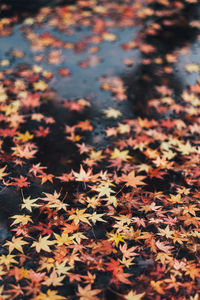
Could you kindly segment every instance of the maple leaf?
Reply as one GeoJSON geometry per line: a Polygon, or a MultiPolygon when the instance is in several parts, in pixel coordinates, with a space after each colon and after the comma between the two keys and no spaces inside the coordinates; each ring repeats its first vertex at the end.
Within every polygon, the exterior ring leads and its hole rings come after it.
{"type": "Polygon", "coordinates": [[[2,178],[4,177],[10,174],[11,173],[6,173],[4,172],[7,167],[7,166],[2,167],[4,168],[0,168],[0,180],[4,179],[2,178]]]}
{"type": "Polygon", "coordinates": [[[106,113],[107,118],[119,118],[117,117],[121,116],[121,112],[118,110],[112,108],[108,108],[110,109],[104,110],[105,115],[106,113]]]}
{"type": "Polygon", "coordinates": [[[46,201],[52,203],[56,203],[60,201],[59,198],[61,195],[61,194],[56,192],[55,190],[53,194],[49,193],[44,193],[46,192],[42,193],[47,197],[40,198],[44,201],[46,201]]]}
{"type": "Polygon", "coordinates": [[[21,95],[20,100],[23,106],[31,109],[32,108],[40,106],[40,95],[37,93],[32,93],[34,94],[28,93],[25,97],[21,95]]]}
{"type": "MultiPolygon", "coordinates": [[[[3,279],[2,275],[3,276],[8,273],[6,272],[5,272],[3,267],[1,264],[0,269],[0,280],[4,280],[3,279]]],[[[1,296],[1,292],[0,294],[1,296]]]]}
{"type": "Polygon", "coordinates": [[[183,156],[184,155],[188,155],[193,152],[196,152],[196,148],[192,146],[190,142],[188,140],[186,144],[181,143],[180,141],[177,146],[177,150],[181,152],[183,156]]]}
{"type": "Polygon", "coordinates": [[[124,246],[120,245],[119,248],[121,252],[122,252],[124,257],[127,258],[133,257],[134,256],[139,255],[138,253],[134,252],[137,248],[137,246],[134,246],[130,248],[127,248],[127,244],[122,245],[124,246]]]}
{"type": "Polygon", "coordinates": [[[132,171],[127,175],[123,174],[121,178],[122,181],[125,181],[127,186],[131,186],[135,188],[139,185],[143,185],[147,184],[142,181],[142,180],[146,178],[146,176],[135,176],[135,172],[134,170],[132,171]]]}
{"type": "Polygon", "coordinates": [[[50,223],[46,224],[41,222],[39,224],[41,225],[37,226],[32,227],[38,230],[41,231],[41,234],[44,235],[48,234],[49,236],[52,232],[53,234],[52,228],[51,230],[52,224],[50,223]]]}
{"type": "Polygon", "coordinates": [[[99,192],[98,197],[107,196],[109,198],[111,195],[111,193],[115,193],[110,187],[110,186],[114,186],[115,185],[109,182],[102,181],[98,186],[93,189],[98,192],[99,192]]]}
{"type": "Polygon", "coordinates": [[[99,298],[95,296],[101,292],[101,290],[99,289],[92,289],[91,283],[87,285],[84,287],[80,287],[82,286],[78,285],[78,291],[76,295],[78,296],[80,300],[98,300],[99,298]]]}
{"type": "Polygon", "coordinates": [[[117,136],[118,132],[118,129],[113,127],[111,128],[107,128],[105,131],[107,137],[113,136],[117,136]]]}
{"type": "Polygon", "coordinates": [[[185,67],[186,71],[190,73],[195,72],[199,72],[200,70],[200,66],[199,65],[194,63],[192,63],[185,65],[185,67]]]}
{"type": "Polygon", "coordinates": [[[69,181],[74,179],[74,176],[72,174],[74,173],[72,172],[68,173],[64,173],[60,176],[55,177],[58,178],[60,181],[65,182],[69,182],[69,181]]]}
{"type": "Polygon", "coordinates": [[[40,293],[39,295],[35,297],[35,300],[67,300],[67,298],[62,296],[58,295],[58,292],[57,291],[48,289],[46,293],[45,294],[41,292],[40,293]]]}
{"type": "Polygon", "coordinates": [[[52,183],[53,183],[53,179],[54,175],[52,174],[47,174],[44,172],[42,172],[40,176],[39,174],[38,177],[42,179],[41,182],[42,185],[46,182],[48,181],[52,183]]]}
{"type": "Polygon", "coordinates": [[[55,244],[55,241],[50,241],[49,238],[51,236],[47,235],[49,236],[42,237],[40,236],[38,241],[34,241],[31,246],[31,247],[35,247],[35,248],[38,253],[42,250],[46,251],[47,252],[51,252],[51,249],[48,247],[55,244]]]}
{"type": "Polygon", "coordinates": [[[1,285],[0,288],[0,300],[9,299],[9,296],[6,296],[4,293],[4,288],[5,290],[4,285],[1,285]]]}
{"type": "Polygon", "coordinates": [[[48,167],[44,167],[40,166],[40,163],[39,163],[35,165],[33,164],[29,171],[29,173],[33,173],[34,176],[37,176],[38,172],[40,174],[44,172],[42,170],[47,168],[48,167]]]}
{"type": "Polygon", "coordinates": [[[80,144],[75,144],[78,146],[80,154],[86,153],[90,151],[91,149],[91,147],[86,145],[87,144],[84,143],[80,144]]]}
{"type": "Polygon", "coordinates": [[[102,159],[106,157],[103,155],[102,154],[102,150],[96,151],[92,150],[89,155],[90,159],[93,160],[97,161],[97,162],[102,160],[102,159]]]}
{"type": "Polygon", "coordinates": [[[99,222],[106,222],[106,221],[102,219],[102,216],[106,215],[104,213],[102,214],[98,214],[95,212],[90,216],[90,220],[94,223],[92,224],[96,224],[97,220],[99,222]]]}
{"type": "Polygon", "coordinates": [[[185,274],[190,276],[192,279],[192,280],[196,280],[195,279],[197,276],[199,279],[200,275],[200,268],[198,268],[196,264],[192,264],[188,266],[186,271],[185,274]]]}
{"type": "Polygon", "coordinates": [[[92,170],[90,169],[88,169],[87,174],[85,171],[82,166],[81,164],[80,171],[79,173],[73,171],[73,175],[75,176],[75,180],[77,181],[81,181],[86,182],[90,180],[93,176],[92,175],[92,170]]]}
{"type": "Polygon", "coordinates": [[[82,275],[79,274],[69,273],[68,272],[70,284],[71,283],[75,282],[73,281],[81,282],[82,281],[81,277],[82,279],[82,275]]]}
{"type": "Polygon", "coordinates": [[[159,252],[157,255],[155,260],[157,261],[159,260],[163,265],[167,265],[166,264],[173,261],[173,258],[168,254],[164,252],[159,252]]]}
{"type": "Polygon", "coordinates": [[[64,223],[63,226],[64,224],[63,232],[66,233],[71,233],[79,229],[79,225],[77,224],[76,226],[73,222],[72,224],[64,223]]]}
{"type": "Polygon", "coordinates": [[[120,149],[115,148],[111,155],[111,159],[113,159],[120,158],[120,159],[125,161],[131,158],[132,157],[128,155],[129,151],[128,150],[120,151],[118,150],[120,149]]]}
{"type": "Polygon", "coordinates": [[[17,282],[18,281],[19,281],[23,278],[27,278],[28,276],[28,270],[24,269],[24,267],[19,268],[15,266],[15,267],[10,270],[9,275],[14,276],[17,282]]]}
{"type": "Polygon", "coordinates": [[[32,222],[33,224],[33,222],[30,216],[28,215],[13,215],[15,216],[10,217],[16,220],[10,225],[12,226],[16,224],[22,223],[20,224],[25,225],[29,222],[32,222]]]}
{"type": "Polygon", "coordinates": [[[65,77],[66,76],[70,76],[71,75],[71,71],[67,68],[60,68],[58,71],[58,72],[60,75],[65,77]]]}
{"type": "Polygon", "coordinates": [[[123,272],[123,267],[120,263],[120,260],[119,259],[115,260],[111,258],[109,258],[110,262],[106,263],[107,267],[106,266],[106,270],[111,271],[112,271],[114,275],[120,272],[123,272]]]}
{"type": "Polygon", "coordinates": [[[92,131],[93,129],[93,127],[89,121],[90,120],[85,120],[87,121],[82,121],[77,124],[76,127],[81,129],[82,131],[89,130],[87,131],[92,131]]]}
{"type": "Polygon", "coordinates": [[[116,40],[117,38],[115,34],[109,32],[105,32],[102,34],[102,38],[107,41],[111,41],[112,42],[116,40]]]}
{"type": "Polygon", "coordinates": [[[16,129],[15,128],[9,129],[11,128],[7,128],[3,129],[0,129],[0,136],[6,137],[10,137],[8,136],[12,137],[16,135],[16,129]]]}
{"type": "Polygon", "coordinates": [[[15,181],[11,184],[13,185],[17,185],[18,189],[22,187],[28,187],[29,183],[27,180],[27,178],[26,178],[21,175],[20,174],[20,178],[11,178],[15,181]]]}
{"type": "Polygon", "coordinates": [[[61,245],[66,244],[64,245],[69,245],[73,243],[73,241],[72,237],[69,237],[68,233],[63,232],[61,235],[54,233],[56,239],[55,242],[56,243],[59,245],[61,245]]]}
{"type": "Polygon", "coordinates": [[[163,179],[163,176],[162,175],[168,174],[164,171],[160,171],[160,168],[152,169],[150,167],[149,172],[149,177],[151,178],[155,177],[156,178],[163,179]]]}
{"type": "Polygon", "coordinates": [[[62,286],[63,284],[62,282],[65,277],[65,275],[61,276],[58,276],[55,270],[49,275],[51,276],[49,276],[45,279],[44,280],[42,283],[43,285],[50,286],[62,286]]]}
{"type": "Polygon", "coordinates": [[[10,267],[10,265],[14,264],[18,264],[18,263],[15,259],[16,255],[13,255],[10,254],[6,255],[1,255],[0,258],[0,265],[5,264],[8,270],[10,267]]]}
{"type": "Polygon", "coordinates": [[[118,128],[117,128],[120,134],[129,133],[131,129],[130,125],[128,124],[126,124],[118,123],[118,128]]]}
{"type": "Polygon", "coordinates": [[[168,200],[173,203],[175,204],[176,203],[182,203],[183,201],[181,197],[181,194],[174,195],[170,194],[170,198],[168,200]]]}
{"type": "Polygon", "coordinates": [[[165,288],[168,289],[174,288],[177,293],[179,289],[182,285],[182,283],[177,281],[176,277],[172,275],[171,275],[169,279],[165,279],[165,282],[169,285],[165,288]]]}
{"type": "Polygon", "coordinates": [[[125,243],[125,242],[122,235],[118,233],[109,233],[108,235],[111,237],[107,240],[110,241],[114,241],[116,245],[117,247],[120,241],[121,242],[125,243]]]}
{"type": "Polygon", "coordinates": [[[73,111],[73,110],[76,111],[82,111],[84,107],[80,102],[78,102],[71,100],[73,101],[66,101],[64,104],[65,107],[68,108],[73,111]]]}
{"type": "Polygon", "coordinates": [[[30,211],[31,212],[32,212],[32,208],[34,207],[38,207],[41,205],[34,203],[40,198],[31,199],[31,197],[29,196],[26,198],[23,197],[23,204],[21,205],[21,209],[26,209],[30,211]]]}
{"type": "Polygon", "coordinates": [[[35,136],[38,137],[46,137],[48,135],[50,131],[48,127],[46,128],[45,128],[41,126],[40,125],[38,130],[34,130],[35,136]]]}
{"type": "Polygon", "coordinates": [[[22,246],[28,244],[28,242],[24,241],[22,237],[17,238],[13,236],[11,241],[8,241],[3,245],[8,246],[9,250],[9,253],[13,253],[11,252],[15,249],[21,252],[22,253],[23,253],[23,249],[22,246]]]}
{"type": "Polygon", "coordinates": [[[141,44],[140,46],[140,50],[145,53],[148,53],[155,52],[156,49],[151,45],[149,44],[141,44]]]}
{"type": "Polygon", "coordinates": [[[58,263],[58,261],[56,261],[55,268],[56,275],[57,273],[59,277],[61,274],[65,274],[65,275],[69,273],[68,271],[72,268],[71,267],[66,265],[66,261],[61,262],[63,263],[58,263]]]}
{"type": "Polygon", "coordinates": [[[85,282],[83,283],[93,284],[96,278],[96,275],[94,274],[92,274],[89,272],[88,271],[86,276],[84,275],[81,277],[83,278],[85,282]]]}
{"type": "Polygon", "coordinates": [[[83,238],[84,239],[89,239],[87,237],[80,232],[77,232],[73,234],[72,237],[74,241],[75,239],[76,243],[79,243],[80,244],[83,238]]]}
{"type": "Polygon", "coordinates": [[[172,232],[170,229],[168,224],[167,227],[164,229],[158,228],[158,229],[160,233],[158,233],[158,235],[165,236],[167,238],[171,238],[173,234],[173,230],[172,232]]]}
{"type": "Polygon", "coordinates": [[[118,281],[124,283],[124,284],[128,284],[129,285],[133,283],[129,280],[128,281],[128,277],[132,276],[133,275],[129,273],[119,272],[118,273],[117,272],[112,280],[114,283],[115,281],[115,283],[118,288],[118,281]]]}
{"type": "Polygon", "coordinates": [[[129,258],[127,259],[124,255],[120,261],[125,267],[129,268],[129,267],[134,265],[133,260],[135,259],[133,258],[129,258]]]}
{"type": "Polygon", "coordinates": [[[129,300],[141,300],[145,294],[145,292],[138,294],[136,294],[136,292],[131,290],[127,295],[124,295],[124,299],[129,300]]]}
{"type": "Polygon", "coordinates": [[[16,145],[16,147],[12,147],[12,150],[14,150],[13,154],[17,156],[18,157],[28,159],[34,158],[34,154],[38,151],[34,148],[37,148],[34,144],[29,142],[30,143],[28,143],[21,145],[16,145]]]}
{"type": "Polygon", "coordinates": [[[90,225],[90,223],[88,219],[90,216],[91,218],[91,215],[87,213],[85,213],[86,209],[76,209],[75,214],[73,214],[69,216],[69,220],[73,220],[75,225],[77,225],[80,221],[83,222],[88,223],[86,224],[90,225]]]}
{"type": "Polygon", "coordinates": [[[156,281],[152,280],[150,283],[151,285],[156,291],[157,292],[160,294],[164,295],[165,293],[162,286],[161,286],[163,283],[163,281],[156,281]]]}
{"type": "Polygon", "coordinates": [[[39,282],[43,281],[43,280],[45,276],[45,272],[36,272],[32,270],[31,269],[28,273],[28,275],[31,281],[34,283],[38,284],[39,282]]]}
{"type": "Polygon", "coordinates": [[[158,248],[159,249],[168,254],[171,254],[171,249],[172,251],[173,247],[169,246],[165,243],[158,240],[157,242],[156,240],[156,245],[158,248]]]}
{"type": "Polygon", "coordinates": [[[34,83],[33,86],[34,86],[34,90],[36,90],[45,91],[48,87],[48,86],[44,81],[40,80],[39,81],[34,83]]]}
{"type": "Polygon", "coordinates": [[[24,294],[20,285],[10,284],[9,286],[13,288],[11,289],[9,289],[5,291],[5,293],[10,294],[10,293],[13,294],[12,298],[14,299],[20,296],[20,295],[24,295],[24,294]]]}
{"type": "Polygon", "coordinates": [[[17,139],[22,140],[24,142],[28,141],[32,139],[33,139],[34,135],[32,133],[31,135],[29,131],[27,131],[23,134],[24,133],[18,133],[18,135],[17,139]]]}

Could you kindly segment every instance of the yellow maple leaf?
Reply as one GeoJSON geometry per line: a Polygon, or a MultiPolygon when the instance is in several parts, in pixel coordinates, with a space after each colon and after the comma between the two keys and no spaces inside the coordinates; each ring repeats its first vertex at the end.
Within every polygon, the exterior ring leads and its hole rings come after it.
{"type": "Polygon", "coordinates": [[[92,224],[96,224],[97,221],[102,222],[107,222],[101,218],[103,217],[101,216],[105,215],[105,213],[99,214],[98,215],[95,211],[90,217],[90,220],[94,223],[92,224]]]}
{"type": "Polygon", "coordinates": [[[73,220],[75,225],[76,225],[81,221],[86,223],[90,225],[90,223],[88,219],[90,216],[91,218],[91,215],[87,213],[85,213],[86,209],[76,209],[75,214],[69,216],[69,220],[73,220]]]}
{"type": "Polygon", "coordinates": [[[94,160],[95,161],[100,161],[104,158],[106,157],[103,155],[102,154],[102,150],[96,151],[92,150],[89,155],[90,159],[94,160]]]}
{"type": "Polygon", "coordinates": [[[111,41],[111,42],[116,40],[116,38],[117,38],[115,34],[107,32],[106,32],[102,34],[102,38],[106,41],[111,41]]]}
{"type": "Polygon", "coordinates": [[[30,247],[35,247],[37,252],[40,252],[42,250],[47,252],[51,252],[51,250],[49,246],[56,244],[55,243],[55,241],[48,240],[50,236],[49,235],[47,236],[42,237],[40,236],[38,241],[33,242],[32,246],[30,247]]]}
{"type": "Polygon", "coordinates": [[[40,80],[37,82],[36,82],[33,84],[34,90],[38,90],[43,91],[47,89],[48,87],[48,86],[44,81],[40,80]]]}
{"type": "Polygon", "coordinates": [[[22,246],[28,244],[28,242],[24,241],[22,237],[15,238],[17,237],[13,236],[11,241],[8,241],[3,245],[8,246],[9,249],[9,253],[13,253],[11,252],[15,249],[21,252],[22,253],[23,253],[23,249],[22,246]]]}
{"type": "Polygon", "coordinates": [[[164,291],[162,286],[161,286],[163,283],[164,282],[160,280],[158,281],[151,280],[150,285],[151,283],[151,286],[155,289],[153,290],[157,290],[155,291],[159,293],[159,294],[163,294],[163,296],[165,292],[164,291]]]}
{"type": "Polygon", "coordinates": [[[5,264],[7,268],[8,269],[9,269],[11,264],[18,264],[18,263],[14,258],[17,256],[15,255],[7,254],[9,255],[4,255],[0,256],[0,265],[5,264]]]}
{"type": "Polygon", "coordinates": [[[173,230],[172,232],[170,229],[168,224],[167,227],[164,229],[158,228],[158,229],[160,233],[158,233],[158,235],[165,236],[167,238],[171,238],[173,234],[173,230]]]}
{"type": "Polygon", "coordinates": [[[100,299],[95,296],[101,292],[101,290],[99,289],[93,289],[92,291],[92,287],[91,284],[86,285],[88,286],[82,287],[79,285],[78,286],[78,293],[76,295],[80,297],[79,299],[82,300],[97,300],[100,299]]]}
{"type": "Polygon", "coordinates": [[[2,178],[4,177],[10,174],[11,173],[6,173],[4,172],[7,167],[7,166],[2,167],[4,168],[0,168],[0,180],[4,179],[2,178]]]}
{"type": "Polygon", "coordinates": [[[36,295],[35,300],[67,300],[67,298],[59,295],[58,296],[57,291],[48,289],[46,293],[42,293],[42,291],[37,297],[36,295]]]}
{"type": "Polygon", "coordinates": [[[199,65],[194,63],[189,63],[191,64],[187,64],[185,67],[186,71],[190,73],[195,72],[199,72],[200,70],[200,66],[199,65]]]}
{"type": "Polygon", "coordinates": [[[29,196],[27,198],[23,198],[23,204],[21,205],[21,209],[26,209],[30,211],[31,212],[32,212],[32,208],[35,207],[41,206],[40,205],[35,203],[39,198],[30,199],[32,198],[29,196]]]}
{"type": "Polygon", "coordinates": [[[63,284],[62,282],[65,277],[65,275],[61,276],[58,276],[55,270],[49,275],[51,276],[46,277],[46,278],[42,283],[43,285],[50,286],[62,286],[63,284]]]}
{"type": "Polygon", "coordinates": [[[83,168],[81,164],[80,168],[80,172],[78,173],[73,171],[73,175],[75,176],[75,180],[77,181],[81,181],[85,182],[90,181],[93,176],[92,174],[92,170],[90,168],[87,172],[86,174],[86,172],[83,168]]]}
{"type": "Polygon", "coordinates": [[[110,109],[104,110],[104,112],[108,119],[109,118],[119,118],[117,117],[121,116],[121,112],[118,110],[112,108],[108,108],[110,109]]]}
{"type": "Polygon", "coordinates": [[[18,139],[24,142],[28,141],[32,139],[33,139],[34,135],[32,133],[31,135],[29,131],[24,132],[26,133],[18,133],[17,139],[18,139]]]}
{"type": "Polygon", "coordinates": [[[121,158],[119,159],[126,161],[132,157],[129,155],[128,156],[129,150],[120,151],[119,149],[115,148],[111,155],[111,159],[121,158]]]}
{"type": "Polygon", "coordinates": [[[108,235],[111,237],[107,240],[110,241],[114,241],[116,245],[117,247],[120,241],[121,242],[125,243],[125,242],[122,235],[118,233],[109,233],[108,235]]]}
{"type": "Polygon", "coordinates": [[[177,194],[177,195],[170,194],[170,198],[168,198],[169,201],[175,204],[176,203],[183,203],[183,201],[181,197],[181,194],[177,194]]]}
{"type": "Polygon", "coordinates": [[[106,182],[102,181],[98,186],[93,189],[98,192],[99,192],[99,193],[98,197],[107,196],[109,198],[112,193],[115,193],[115,191],[114,191],[109,187],[111,186],[115,186],[112,183],[108,182],[106,182]]]}
{"type": "Polygon", "coordinates": [[[136,294],[136,292],[131,290],[127,295],[124,295],[124,299],[129,300],[141,300],[145,294],[145,292],[138,294],[136,294]]]}
{"type": "Polygon", "coordinates": [[[10,225],[12,226],[16,224],[22,223],[20,224],[25,225],[29,222],[32,222],[33,224],[33,222],[30,216],[28,215],[13,215],[15,216],[10,217],[16,220],[10,225]]]}
{"type": "Polygon", "coordinates": [[[59,245],[57,246],[65,245],[63,244],[68,245],[69,245],[73,243],[73,239],[71,237],[70,238],[68,234],[63,232],[61,235],[54,233],[54,235],[56,239],[55,242],[59,245]]]}

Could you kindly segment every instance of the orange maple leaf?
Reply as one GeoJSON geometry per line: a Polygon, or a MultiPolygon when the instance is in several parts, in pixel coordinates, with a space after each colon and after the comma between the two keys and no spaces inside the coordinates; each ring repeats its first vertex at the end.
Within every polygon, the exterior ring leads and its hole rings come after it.
{"type": "Polygon", "coordinates": [[[127,186],[131,186],[135,188],[139,185],[143,185],[147,184],[142,181],[142,180],[146,178],[146,176],[135,176],[135,172],[134,170],[132,171],[127,175],[123,174],[121,178],[122,181],[125,181],[127,186]]]}

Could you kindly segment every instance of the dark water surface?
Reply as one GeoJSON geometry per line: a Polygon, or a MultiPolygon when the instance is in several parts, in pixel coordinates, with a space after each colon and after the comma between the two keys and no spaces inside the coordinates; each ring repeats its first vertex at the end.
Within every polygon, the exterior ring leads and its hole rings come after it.
{"type": "MultiPolygon", "coordinates": [[[[121,28],[112,26],[109,31],[116,35],[117,39],[112,42],[105,41],[98,44],[99,50],[96,54],[92,54],[89,47],[75,51],[61,47],[57,49],[52,45],[41,50],[34,50],[26,36],[28,32],[33,31],[36,35],[49,34],[66,43],[76,43],[86,40],[93,35],[90,26],[74,25],[72,31],[67,33],[49,24],[48,20],[40,24],[34,23],[35,16],[46,6],[55,9],[64,5],[76,3],[73,1],[24,1],[9,1],[9,8],[4,8],[8,1],[1,2],[2,6],[1,16],[7,18],[16,16],[16,20],[11,26],[11,35],[0,37],[0,60],[9,60],[9,65],[1,68],[16,68],[26,66],[30,69],[35,65],[41,66],[44,70],[52,72],[53,76],[48,83],[51,90],[49,96],[52,101],[46,101],[40,111],[56,119],[56,124],[53,128],[53,135],[43,141],[36,139],[40,149],[35,160],[48,167],[48,172],[57,175],[66,171],[66,164],[70,161],[75,169],[80,166],[80,156],[75,146],[70,142],[66,140],[63,134],[63,123],[74,124],[74,120],[90,120],[94,127],[94,131],[85,134],[85,142],[89,145],[95,146],[97,150],[110,145],[104,131],[108,127],[112,127],[115,121],[105,118],[103,111],[110,107],[114,107],[123,113],[123,118],[131,119],[138,116],[151,118],[151,114],[148,110],[147,103],[149,99],[156,98],[157,94],[155,87],[166,84],[172,90],[177,102],[181,101],[179,96],[187,86],[195,83],[198,77],[198,73],[189,73],[181,67],[189,62],[199,63],[199,52],[200,41],[197,28],[189,26],[190,22],[200,17],[200,4],[188,5],[182,9],[181,14],[164,17],[155,16],[136,22],[134,26],[121,28]],[[101,88],[101,78],[109,78],[111,77],[120,79],[125,88],[125,93],[129,101],[117,101],[114,94],[101,88]],[[91,104],[83,113],[75,112],[68,113],[63,110],[61,103],[80,98],[89,99],[91,104]],[[140,40],[144,43],[149,43],[157,49],[155,53],[146,53],[137,48],[125,51],[122,45],[135,40],[140,40]],[[171,65],[166,59],[166,54],[177,50],[177,58],[173,63],[173,71],[169,74],[163,73],[163,68],[171,65]],[[55,64],[48,63],[48,55],[53,50],[60,51],[60,61],[55,64]],[[155,23],[160,22],[161,28],[157,35],[148,34],[149,23],[155,23]],[[61,77],[58,72],[59,68],[68,68],[72,75],[68,77],[61,77]],[[181,47],[191,45],[191,52],[184,56],[178,51],[181,47]],[[88,68],[81,68],[80,63],[89,59],[93,55],[93,60],[88,68]],[[161,63],[151,63],[146,65],[142,62],[150,58],[161,59],[161,63]],[[20,58],[13,57],[13,51],[20,51],[24,53],[24,57],[20,58]],[[128,65],[124,65],[124,60],[128,58],[133,62],[128,65]],[[36,62],[36,57],[42,54],[43,58],[40,62],[36,62]],[[169,20],[174,24],[171,26],[166,25],[169,20]],[[32,19],[33,24],[29,25],[32,19]]],[[[1,208],[1,234],[0,238],[4,239],[7,234],[6,223],[8,217],[17,212],[19,203],[18,202],[20,192],[8,187],[1,192],[0,202],[1,208]]],[[[31,188],[31,195],[37,194],[38,186],[31,188]]],[[[69,191],[71,187],[67,184],[63,192],[69,191]]],[[[85,11],[91,11],[86,6],[85,11]]],[[[157,11],[161,9],[158,4],[157,11]]]]}

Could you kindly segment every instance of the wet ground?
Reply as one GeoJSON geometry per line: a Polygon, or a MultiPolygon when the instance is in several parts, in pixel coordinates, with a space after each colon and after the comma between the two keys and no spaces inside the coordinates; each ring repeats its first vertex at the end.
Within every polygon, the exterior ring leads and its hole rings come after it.
{"type": "MultiPolygon", "coordinates": [[[[131,148],[131,165],[146,163],[143,145],[139,145],[140,151],[132,148],[147,141],[141,136],[145,133],[136,130],[137,140],[132,134],[132,143],[126,144],[130,128],[115,129],[125,124],[135,127],[137,121],[143,128],[153,119],[156,123],[172,120],[194,121],[194,116],[185,118],[180,111],[183,104],[183,94],[199,83],[200,15],[200,5],[194,1],[117,1],[33,1],[14,1],[1,1],[0,42],[1,92],[0,96],[2,129],[1,134],[2,145],[1,154],[2,167],[7,166],[5,171],[9,173],[2,182],[0,195],[1,215],[1,236],[2,242],[11,237],[9,217],[20,214],[20,205],[22,201],[22,189],[25,196],[37,197],[43,192],[53,193],[56,189],[64,197],[68,194],[70,206],[74,200],[76,193],[84,193],[84,180],[82,185],[78,180],[66,179],[71,171],[79,172],[81,164],[86,168],[92,168],[94,174],[107,169],[113,178],[117,174],[123,174],[116,164],[111,172],[108,166],[108,159],[101,158],[101,153],[109,156],[116,147],[122,150],[127,147],[131,148]],[[27,177],[30,184],[14,185],[14,178],[27,177]],[[31,168],[38,164],[43,165],[45,174],[40,170],[30,176],[31,168]],[[28,142],[27,154],[19,154],[16,149],[17,145],[23,149],[28,142]],[[165,105],[173,102],[173,107],[166,109],[165,105]],[[87,145],[88,149],[81,151],[81,145],[87,145]],[[52,175],[45,182],[44,175],[52,175]],[[160,100],[164,101],[164,106],[157,104],[160,100]],[[21,136],[27,132],[33,137],[21,136]],[[28,153],[34,151],[33,157],[28,153]],[[86,154],[90,153],[89,160],[86,154]]],[[[146,192],[168,192],[173,184],[189,187],[185,180],[180,166],[173,169],[160,166],[167,173],[164,180],[155,178],[147,182],[146,192]]],[[[152,256],[138,259],[137,277],[153,264],[152,256]]],[[[156,135],[151,132],[148,137],[152,138],[153,149],[156,148],[156,135]]],[[[104,297],[109,299],[113,293],[112,289],[105,292],[104,297]]],[[[175,164],[181,165],[181,158],[175,158],[175,164]]],[[[127,165],[123,170],[130,171],[131,167],[127,165]]],[[[61,287],[62,295],[69,296],[61,287]]],[[[98,229],[96,235],[103,239],[98,229]]],[[[153,299],[151,292],[146,299],[153,299]]],[[[145,130],[151,130],[150,124],[145,130]]],[[[169,123],[166,131],[171,128],[169,123]]]]}

